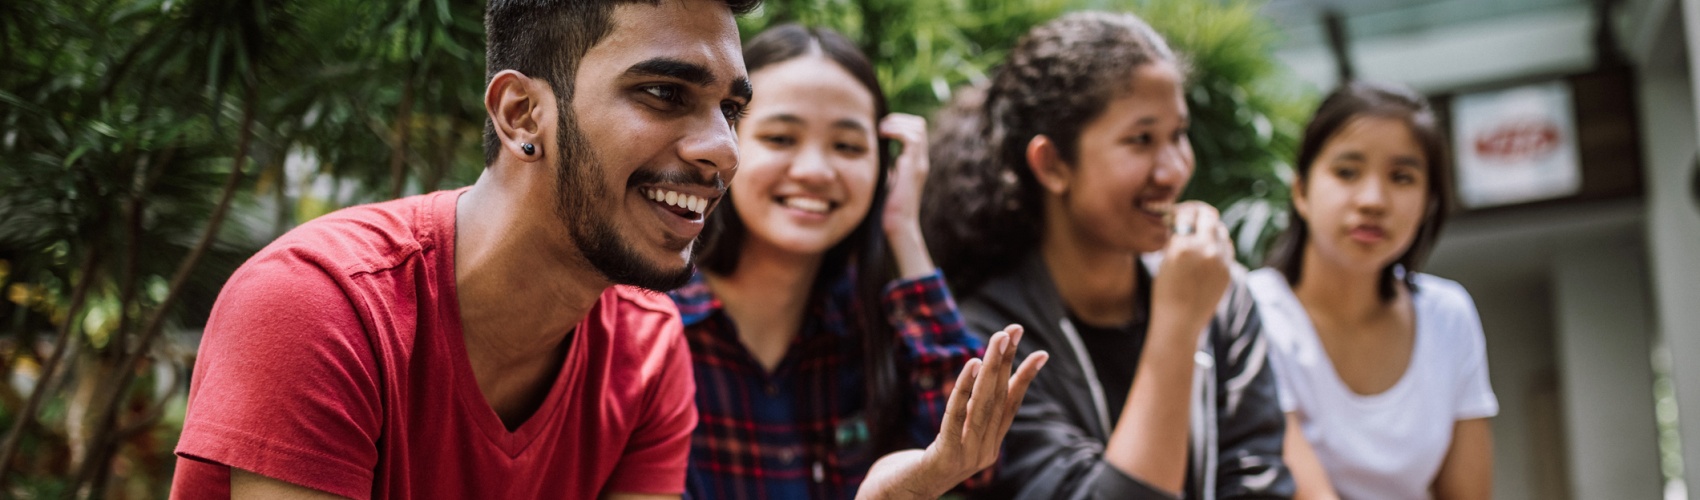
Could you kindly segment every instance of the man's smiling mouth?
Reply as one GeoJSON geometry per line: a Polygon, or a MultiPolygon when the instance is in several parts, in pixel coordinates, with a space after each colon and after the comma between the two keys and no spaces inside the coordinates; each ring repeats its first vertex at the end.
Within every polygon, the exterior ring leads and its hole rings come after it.
{"type": "Polygon", "coordinates": [[[702,218],[710,202],[709,200],[696,196],[665,189],[652,187],[642,189],[643,194],[653,202],[660,204],[673,213],[688,220],[697,220],[702,218]]]}

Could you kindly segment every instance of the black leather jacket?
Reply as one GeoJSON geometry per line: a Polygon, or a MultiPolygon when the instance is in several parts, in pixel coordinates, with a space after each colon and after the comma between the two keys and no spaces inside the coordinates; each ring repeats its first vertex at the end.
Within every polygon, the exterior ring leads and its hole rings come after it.
{"type": "MultiPolygon", "coordinates": [[[[994,332],[1013,322],[1024,326],[1026,333],[1019,349],[1023,355],[1043,348],[1052,358],[1032,384],[1006,440],[995,482],[972,493],[978,499],[1137,499],[1174,497],[1117,469],[1102,459],[1113,424],[1107,410],[1106,397],[1125,398],[1127,394],[1105,394],[1045,265],[1036,252],[1019,267],[992,279],[960,304],[971,332],[994,332]]],[[[1267,362],[1267,341],[1261,336],[1261,323],[1244,280],[1245,270],[1235,265],[1233,283],[1200,342],[1195,368],[1189,453],[1188,471],[1185,498],[1213,499],[1289,498],[1294,492],[1293,479],[1281,459],[1285,421],[1278,402],[1274,375],[1267,362]]],[[[1142,265],[1155,270],[1155,261],[1149,258],[1142,265]]]]}

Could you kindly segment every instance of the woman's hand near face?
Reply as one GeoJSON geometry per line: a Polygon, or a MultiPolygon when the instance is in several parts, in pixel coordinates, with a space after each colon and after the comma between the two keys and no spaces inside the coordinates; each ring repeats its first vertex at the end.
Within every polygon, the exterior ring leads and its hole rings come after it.
{"type": "Polygon", "coordinates": [[[996,463],[1003,439],[1010,428],[1030,383],[1049,357],[1043,350],[1033,353],[1009,376],[1023,331],[1019,325],[1012,325],[990,338],[983,364],[980,359],[971,360],[963,369],[949,398],[939,435],[926,450],[910,449],[886,455],[873,465],[858,491],[857,499],[935,499],[970,477],[996,463]]]}
{"type": "Polygon", "coordinates": [[[1154,278],[1151,307],[1154,332],[1175,331],[1196,334],[1204,329],[1230,284],[1233,246],[1215,208],[1202,202],[1190,201],[1175,205],[1174,226],[1176,230],[1163,250],[1163,259],[1154,278]],[[1159,321],[1166,328],[1156,328],[1159,321]]]}
{"type": "Polygon", "coordinates": [[[931,274],[936,268],[927,251],[920,227],[919,218],[922,190],[929,171],[927,125],[924,118],[904,113],[889,113],[879,124],[879,136],[899,141],[902,147],[888,180],[887,201],[881,212],[881,222],[903,278],[914,278],[931,274]]]}

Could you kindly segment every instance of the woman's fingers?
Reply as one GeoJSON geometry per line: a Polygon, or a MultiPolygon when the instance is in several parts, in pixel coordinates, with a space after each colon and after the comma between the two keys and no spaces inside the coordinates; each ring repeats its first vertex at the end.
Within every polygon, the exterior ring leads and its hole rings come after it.
{"type": "Polygon", "coordinates": [[[1009,393],[1000,426],[996,434],[1000,441],[1008,432],[1031,383],[1048,360],[1049,354],[1044,351],[1036,351],[1025,359],[1017,369],[1011,380],[1009,393]]]}
{"type": "Polygon", "coordinates": [[[964,366],[948,399],[938,441],[943,450],[952,454],[961,452],[962,436],[969,411],[969,402],[972,395],[972,389],[977,380],[983,365],[980,359],[971,359],[964,366]]]}
{"type": "MultiPolygon", "coordinates": [[[[1002,424],[1010,396],[1010,379],[1006,374],[1011,373],[1010,367],[1014,366],[1018,350],[1019,341],[1025,330],[1020,326],[1012,324],[1006,327],[1003,332],[1008,335],[1002,350],[995,357],[998,362],[997,371],[992,372],[996,378],[994,392],[987,401],[985,427],[979,437],[978,445],[981,452],[995,454],[1000,446],[1003,437],[1002,424]]],[[[988,358],[993,358],[992,354],[988,352],[988,358]]]]}
{"type": "Polygon", "coordinates": [[[1171,229],[1173,237],[1177,239],[1181,238],[1185,238],[1197,233],[1199,221],[1199,216],[1197,208],[1186,203],[1182,203],[1173,207],[1172,225],[1171,229]]]}
{"type": "Polygon", "coordinates": [[[914,146],[920,150],[925,151],[926,129],[925,119],[919,116],[902,113],[889,113],[879,124],[879,136],[894,139],[904,142],[906,153],[910,146],[914,146]]]}
{"type": "Polygon", "coordinates": [[[1003,374],[1008,372],[1008,367],[1004,360],[1004,353],[1008,348],[1009,334],[1000,331],[992,336],[988,346],[980,376],[974,385],[973,394],[969,405],[968,428],[961,438],[966,446],[974,447],[984,442],[986,435],[990,433],[994,415],[998,413],[1007,381],[1003,374]]]}
{"type": "Polygon", "coordinates": [[[1036,374],[1049,358],[1043,351],[1032,354],[1009,376],[1024,331],[1019,325],[1012,325],[990,337],[983,358],[970,360],[965,366],[948,400],[939,436],[928,454],[932,463],[961,474],[971,474],[988,466],[996,457],[1022,399],[1036,374]]]}
{"type": "Polygon", "coordinates": [[[927,157],[928,147],[928,139],[925,119],[919,116],[901,113],[890,113],[879,123],[879,136],[896,140],[903,143],[896,167],[900,177],[907,175],[924,180],[929,166],[927,157]]]}

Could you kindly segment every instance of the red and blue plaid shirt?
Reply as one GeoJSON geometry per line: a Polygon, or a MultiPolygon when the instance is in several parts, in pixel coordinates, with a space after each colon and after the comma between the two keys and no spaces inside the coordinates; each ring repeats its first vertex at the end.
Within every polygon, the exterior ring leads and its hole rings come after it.
{"type": "MultiPolygon", "coordinates": [[[[852,499],[873,461],[863,416],[865,395],[860,342],[850,331],[846,317],[852,309],[851,279],[845,275],[809,307],[802,329],[772,374],[765,371],[738,339],[736,327],[700,274],[687,285],[670,293],[679,307],[693,357],[699,422],[693,437],[686,497],[694,499],[852,499]]],[[[899,360],[907,370],[910,417],[909,439],[917,446],[926,446],[936,437],[955,378],[967,361],[982,354],[984,343],[968,332],[940,273],[890,283],[883,294],[883,309],[901,339],[899,360]]]]}

